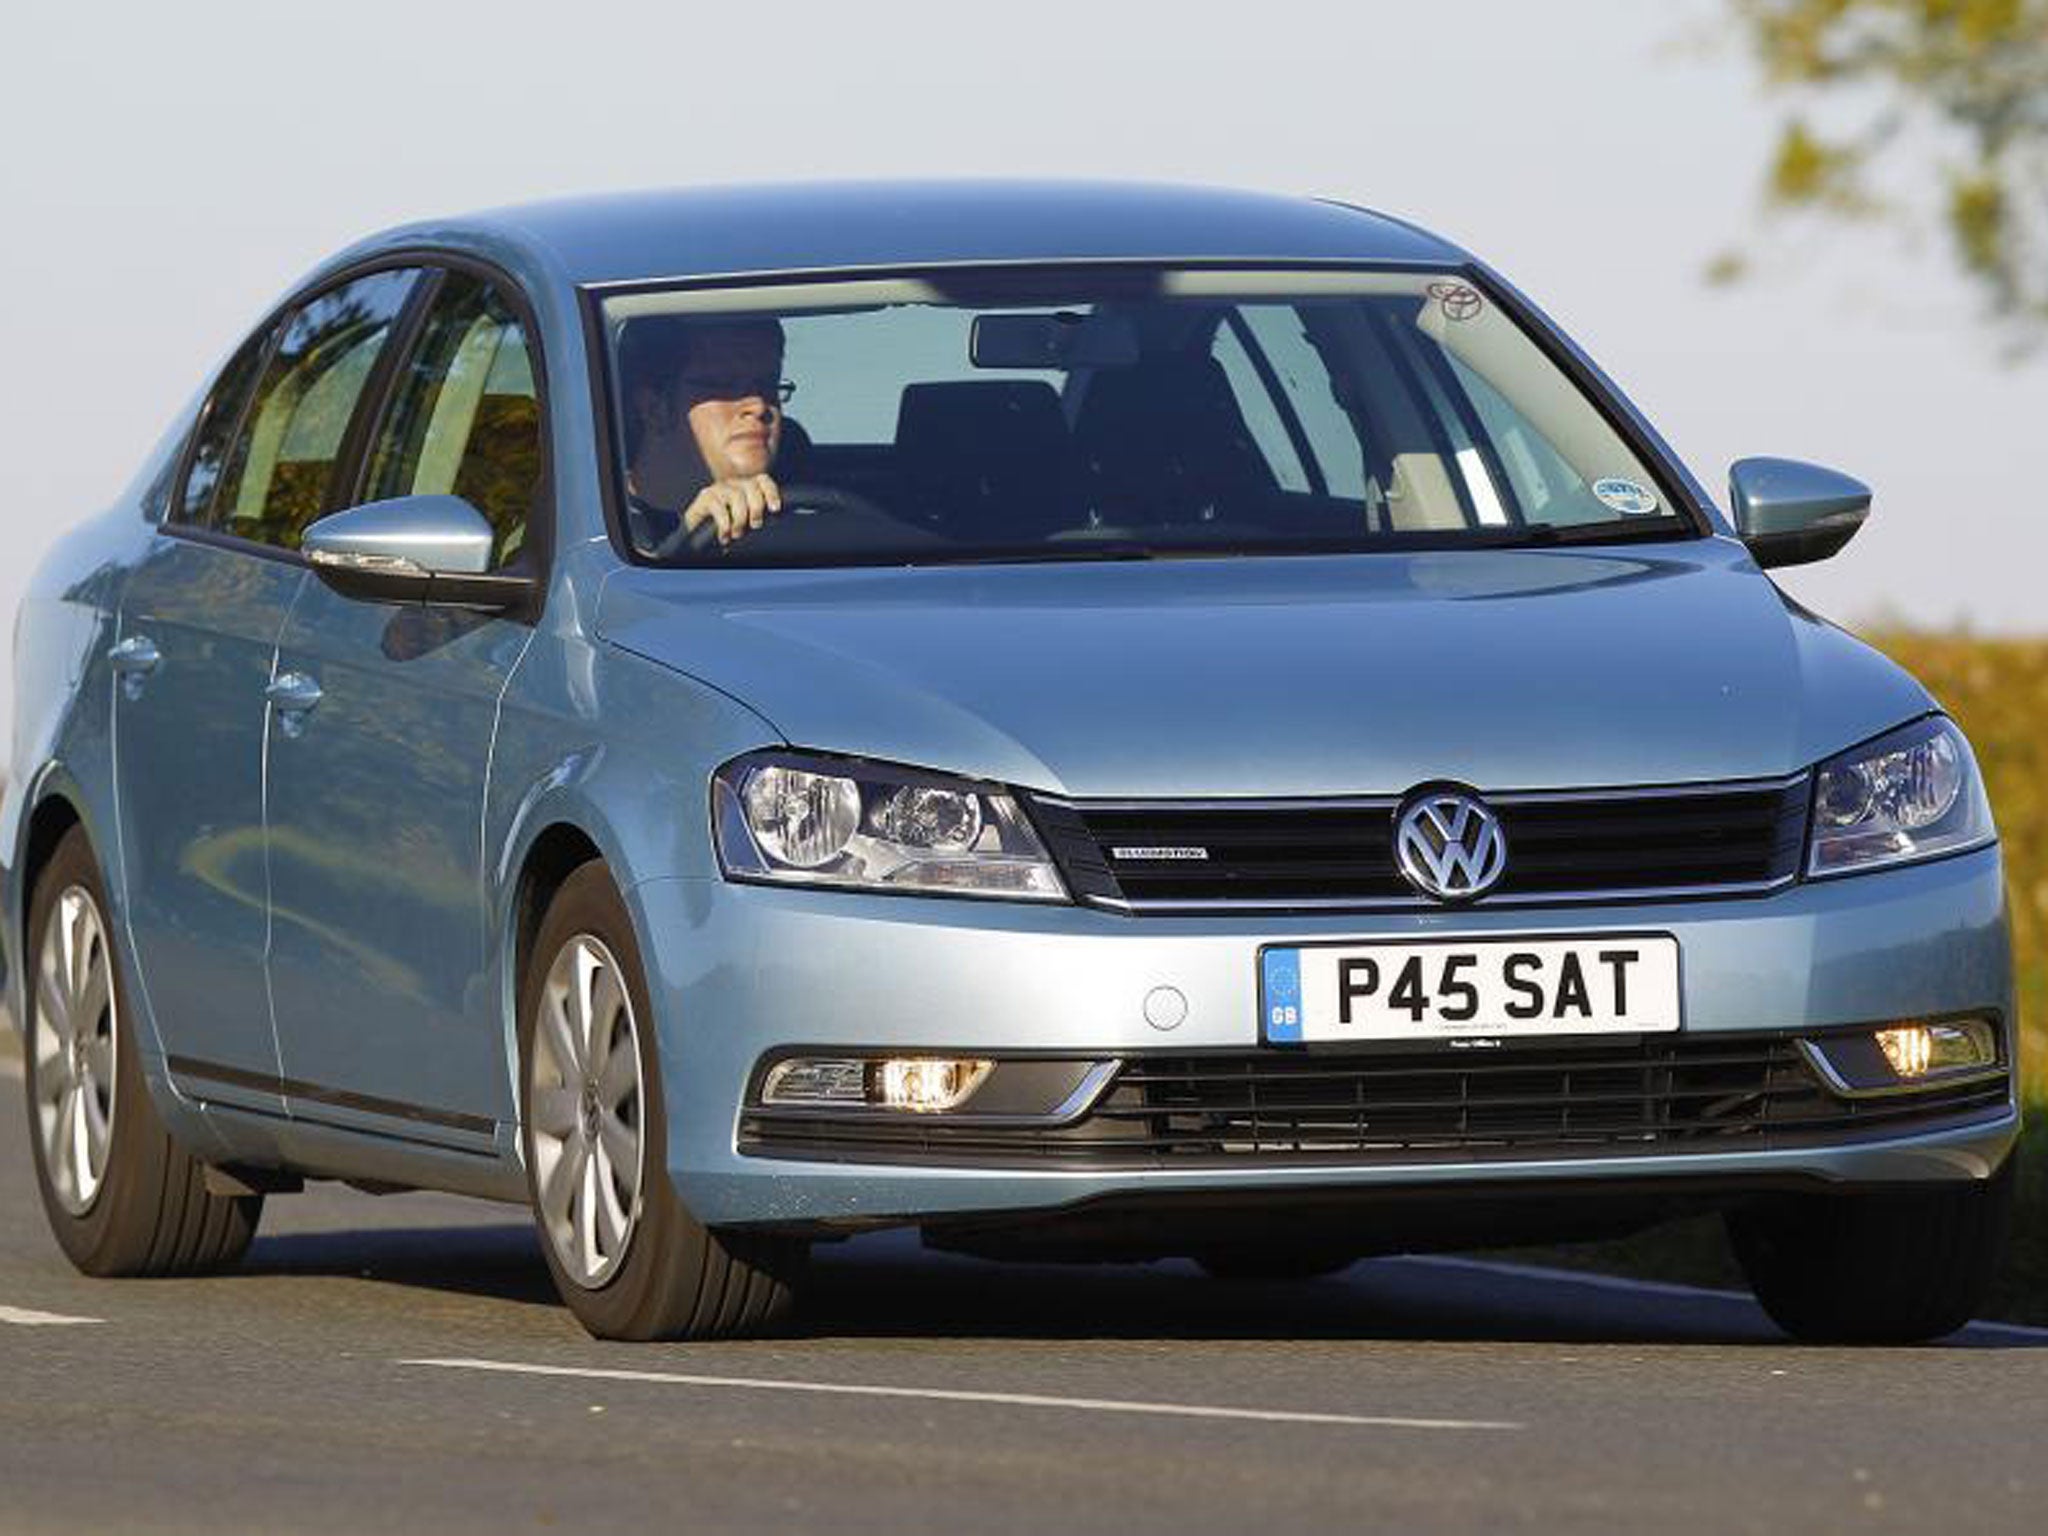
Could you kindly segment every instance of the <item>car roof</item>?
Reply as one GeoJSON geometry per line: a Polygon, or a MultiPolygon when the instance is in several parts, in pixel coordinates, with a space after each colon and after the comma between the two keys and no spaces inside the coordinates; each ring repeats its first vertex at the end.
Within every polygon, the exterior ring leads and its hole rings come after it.
{"type": "Polygon", "coordinates": [[[726,186],[588,196],[514,206],[387,231],[355,250],[432,242],[514,249],[578,285],[594,286],[713,276],[1016,261],[1176,259],[1333,262],[1450,263],[1465,259],[1460,249],[1403,221],[1340,203],[1266,193],[1147,184],[1000,181],[906,182],[726,186]]]}

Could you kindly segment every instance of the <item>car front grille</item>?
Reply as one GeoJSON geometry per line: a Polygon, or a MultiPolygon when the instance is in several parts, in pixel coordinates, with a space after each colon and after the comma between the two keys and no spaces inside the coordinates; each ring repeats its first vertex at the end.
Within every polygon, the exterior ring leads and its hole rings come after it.
{"type": "MultiPolygon", "coordinates": [[[[1428,904],[1403,880],[1394,861],[1393,836],[1399,801],[1388,799],[1096,802],[1031,796],[1029,809],[1076,897],[1097,906],[1147,912],[1399,907],[1428,904]]],[[[1608,900],[1633,896],[1754,893],[1794,879],[1804,844],[1810,785],[1804,774],[1785,780],[1614,792],[1522,793],[1485,796],[1506,834],[1507,866],[1499,883],[1478,903],[1608,900]]]]}
{"type": "Polygon", "coordinates": [[[1342,1055],[1270,1051],[1131,1057],[1088,1113],[1066,1125],[988,1126],[927,1116],[744,1116],[739,1143],[745,1153],[831,1160],[1132,1168],[1249,1163],[1406,1163],[1420,1160],[1732,1151],[1842,1141],[1989,1114],[2007,1105],[2004,1078],[1866,1099],[1841,1098],[1828,1091],[1790,1037],[1718,1035],[1617,1043],[1342,1055]]]}

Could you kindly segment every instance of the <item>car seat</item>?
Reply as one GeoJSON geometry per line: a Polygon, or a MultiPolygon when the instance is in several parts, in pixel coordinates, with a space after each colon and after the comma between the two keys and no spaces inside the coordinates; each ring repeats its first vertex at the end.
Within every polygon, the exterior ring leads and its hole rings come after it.
{"type": "Polygon", "coordinates": [[[1150,354],[1132,367],[1100,369],[1091,377],[1074,428],[1074,439],[1091,485],[1097,515],[1105,525],[1156,526],[1202,522],[1224,514],[1244,514],[1264,507],[1278,487],[1270,467],[1250,433],[1220,363],[1204,353],[1168,352],[1150,354]]]}
{"type": "Polygon", "coordinates": [[[951,537],[994,545],[1031,544],[1085,520],[1079,468],[1072,439],[1052,385],[1041,380],[967,380],[909,384],[902,390],[896,434],[898,460],[912,511],[928,526],[951,537]]]}

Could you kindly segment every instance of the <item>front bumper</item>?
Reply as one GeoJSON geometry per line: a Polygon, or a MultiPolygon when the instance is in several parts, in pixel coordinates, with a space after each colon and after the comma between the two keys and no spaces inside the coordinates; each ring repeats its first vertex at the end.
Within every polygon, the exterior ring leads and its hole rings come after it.
{"type": "Polygon", "coordinates": [[[686,1203],[707,1223],[834,1227],[1045,1211],[1085,1202],[1290,1191],[1370,1196],[1424,1190],[1597,1188],[1667,1179],[1695,1194],[1721,1180],[1732,1190],[1790,1182],[1874,1185],[1988,1177],[2008,1153],[2019,1123],[2013,1097],[1959,1124],[1795,1146],[1503,1157],[1364,1158],[1333,1163],[1120,1169],[941,1166],[753,1157],[738,1150],[744,1095],[763,1055],[789,1047],[1124,1056],[1259,1048],[1255,959],[1261,944],[1351,938],[1668,931],[1680,940],[1685,1035],[1801,1032],[1976,1010],[2011,1020],[2010,949],[1996,848],[1916,867],[1796,886],[1767,897],[1648,904],[1249,918],[1129,918],[1087,909],[738,886],[711,879],[645,881],[629,893],[646,947],[662,1057],[670,1171],[686,1203]],[[1185,1018],[1169,1031],[1147,1023],[1146,998],[1165,986],[1186,999],[1185,1018]]]}

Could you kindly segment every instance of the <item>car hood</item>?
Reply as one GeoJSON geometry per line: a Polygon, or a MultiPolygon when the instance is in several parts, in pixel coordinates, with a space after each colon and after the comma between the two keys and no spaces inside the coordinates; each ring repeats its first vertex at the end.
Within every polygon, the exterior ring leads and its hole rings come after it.
{"type": "Polygon", "coordinates": [[[1787,774],[1933,707],[1923,689],[1883,657],[1788,601],[1731,539],[1594,550],[1564,549],[800,571],[618,569],[605,584],[597,620],[604,639],[743,700],[794,745],[908,763],[1075,796],[1391,794],[1437,779],[1496,790],[1693,782],[1787,774]]]}

